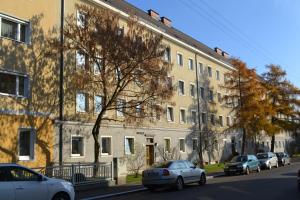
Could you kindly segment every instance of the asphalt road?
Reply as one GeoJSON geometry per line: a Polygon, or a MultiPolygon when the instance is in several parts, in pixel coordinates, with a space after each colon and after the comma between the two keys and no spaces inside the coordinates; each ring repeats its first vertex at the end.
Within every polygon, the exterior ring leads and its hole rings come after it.
{"type": "Polygon", "coordinates": [[[297,172],[300,167],[300,162],[299,162],[291,164],[293,165],[272,169],[271,171],[265,170],[259,173],[254,172],[249,175],[241,175],[225,177],[220,177],[209,180],[208,181],[207,185],[203,186],[193,185],[186,186],[183,191],[176,191],[168,189],[163,189],[153,192],[147,191],[110,198],[110,200],[148,200],[152,199],[159,200],[261,200],[300,200],[300,193],[298,190],[296,181],[297,179],[297,172]]]}

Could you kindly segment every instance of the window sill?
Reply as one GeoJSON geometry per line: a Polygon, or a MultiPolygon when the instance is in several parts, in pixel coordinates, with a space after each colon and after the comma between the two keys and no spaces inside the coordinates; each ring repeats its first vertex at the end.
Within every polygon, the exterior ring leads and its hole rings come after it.
{"type": "Polygon", "coordinates": [[[0,91],[0,96],[3,96],[15,98],[27,99],[28,97],[23,96],[21,95],[17,95],[5,93],[1,93],[0,91]]]}
{"type": "Polygon", "coordinates": [[[35,159],[33,159],[29,156],[19,156],[19,161],[32,161],[35,159]]]}
{"type": "Polygon", "coordinates": [[[21,41],[11,38],[3,36],[0,36],[0,39],[5,39],[18,43],[28,45],[32,44],[29,42],[25,42],[21,41]]]}
{"type": "Polygon", "coordinates": [[[85,156],[84,155],[76,154],[71,154],[71,158],[84,158],[85,156]]]}
{"type": "Polygon", "coordinates": [[[101,156],[105,157],[109,157],[113,155],[111,154],[105,153],[101,153],[101,156]]]}

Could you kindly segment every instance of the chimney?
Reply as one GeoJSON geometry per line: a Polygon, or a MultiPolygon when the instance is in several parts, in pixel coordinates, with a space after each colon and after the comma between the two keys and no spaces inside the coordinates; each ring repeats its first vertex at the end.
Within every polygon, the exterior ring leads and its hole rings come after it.
{"type": "Polygon", "coordinates": [[[161,17],[161,22],[166,25],[166,26],[171,27],[171,20],[166,17],[161,17]]]}
{"type": "Polygon", "coordinates": [[[223,55],[222,52],[223,52],[220,48],[216,47],[214,49],[216,53],[220,54],[218,55],[223,55]]]}
{"type": "Polygon", "coordinates": [[[148,15],[157,20],[161,20],[160,19],[159,13],[158,13],[155,11],[151,9],[148,10],[148,15]]]}
{"type": "Polygon", "coordinates": [[[228,53],[223,51],[222,54],[223,57],[225,58],[229,58],[229,54],[228,53]]]}

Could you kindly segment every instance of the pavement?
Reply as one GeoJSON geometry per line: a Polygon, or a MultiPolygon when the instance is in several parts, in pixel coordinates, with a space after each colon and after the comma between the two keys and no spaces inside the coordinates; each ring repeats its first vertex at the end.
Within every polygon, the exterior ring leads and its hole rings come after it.
{"type": "MultiPolygon", "coordinates": [[[[143,187],[144,186],[140,184],[136,184],[132,183],[134,184],[119,185],[108,187],[99,188],[95,189],[95,188],[90,190],[80,191],[76,192],[76,199],[79,200],[86,200],[103,199],[117,196],[126,195],[131,193],[142,192],[147,190],[147,188],[143,187]]],[[[207,175],[207,180],[213,179],[214,178],[224,176],[224,172],[220,172],[216,173],[212,173],[207,175]]]]}

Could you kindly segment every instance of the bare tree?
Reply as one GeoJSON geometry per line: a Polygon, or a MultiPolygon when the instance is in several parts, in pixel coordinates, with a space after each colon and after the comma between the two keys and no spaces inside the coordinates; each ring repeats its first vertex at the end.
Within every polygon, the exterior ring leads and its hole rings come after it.
{"type": "Polygon", "coordinates": [[[127,155],[125,158],[125,159],[127,162],[127,170],[131,173],[135,175],[137,178],[140,171],[145,165],[145,151],[140,144],[136,144],[133,155],[127,155]]]}
{"type": "Polygon", "coordinates": [[[166,151],[165,147],[160,146],[158,147],[157,148],[157,152],[159,156],[160,156],[163,161],[174,160],[180,160],[181,158],[179,151],[177,147],[171,147],[167,150],[166,151]]]}
{"type": "Polygon", "coordinates": [[[73,86],[91,95],[99,94],[101,97],[101,102],[92,132],[94,140],[94,161],[99,162],[99,151],[100,145],[99,141],[100,127],[104,121],[113,121],[121,123],[129,123],[137,125],[142,123],[144,119],[151,118],[163,111],[160,103],[169,101],[173,95],[173,91],[168,74],[171,69],[171,63],[164,61],[162,58],[167,47],[162,44],[162,36],[150,31],[144,26],[140,24],[136,16],[132,16],[127,19],[127,24],[125,28],[120,24],[121,17],[118,14],[99,7],[83,5],[76,5],[79,15],[71,15],[66,18],[66,25],[64,29],[65,44],[64,49],[68,52],[78,55],[83,61],[76,64],[77,70],[73,69],[73,73],[70,78],[73,86]],[[118,113],[119,117],[115,115],[118,113]]]}

